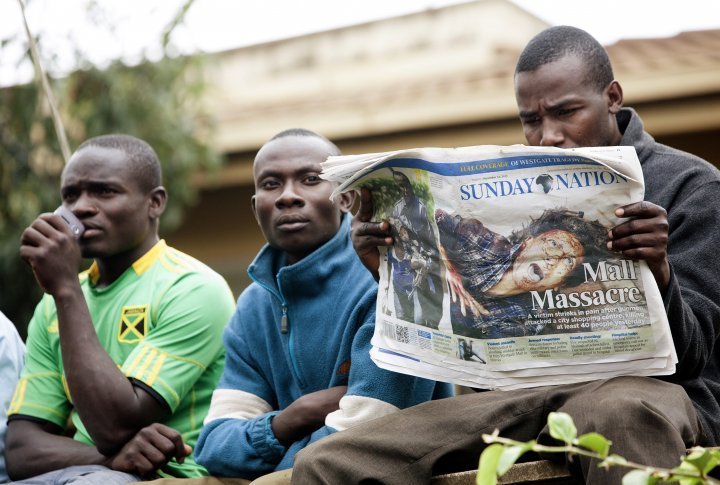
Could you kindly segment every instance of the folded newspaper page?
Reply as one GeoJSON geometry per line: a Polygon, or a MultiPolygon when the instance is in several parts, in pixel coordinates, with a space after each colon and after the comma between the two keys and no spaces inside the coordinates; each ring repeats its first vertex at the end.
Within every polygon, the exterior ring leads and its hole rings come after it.
{"type": "Polygon", "coordinates": [[[371,356],[381,368],[484,389],[510,389],[584,381],[623,375],[665,375],[673,373],[677,360],[660,292],[647,265],[607,249],[607,231],[622,221],[615,214],[615,208],[644,199],[644,181],[634,147],[598,147],[567,150],[516,145],[418,149],[328,158],[321,177],[341,183],[334,195],[364,187],[372,192],[375,221],[389,220],[394,243],[391,248],[382,248],[376,325],[371,356]]]}

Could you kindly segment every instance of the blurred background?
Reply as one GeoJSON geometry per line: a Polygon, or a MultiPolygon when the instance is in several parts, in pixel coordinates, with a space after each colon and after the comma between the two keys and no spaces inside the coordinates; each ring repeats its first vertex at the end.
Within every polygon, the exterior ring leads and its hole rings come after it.
{"type": "MultiPolygon", "coordinates": [[[[584,28],[606,45],[625,96],[625,104],[637,109],[652,136],[720,165],[720,3],[711,0],[659,1],[474,0],[470,2],[413,0],[347,2],[270,0],[236,2],[228,0],[30,0],[26,4],[27,19],[37,42],[73,149],[87,137],[121,131],[147,140],[159,154],[171,200],[160,231],[171,245],[202,260],[228,278],[236,297],[249,282],[245,270],[264,242],[250,210],[253,157],[259,147],[277,132],[294,127],[310,128],[332,139],[347,154],[417,147],[524,143],[511,84],[515,61],[528,39],[549,25],[568,24],[584,28]]],[[[39,214],[59,205],[59,175],[64,165],[47,104],[35,77],[17,0],[0,0],[0,310],[16,324],[22,335],[40,295],[29,270],[18,258],[19,234],[39,214]]]]}

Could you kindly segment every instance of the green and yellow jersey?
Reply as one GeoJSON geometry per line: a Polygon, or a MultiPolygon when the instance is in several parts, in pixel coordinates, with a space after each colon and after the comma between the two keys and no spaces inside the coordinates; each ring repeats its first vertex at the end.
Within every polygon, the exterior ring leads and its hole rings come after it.
{"type": "MultiPolygon", "coordinates": [[[[160,241],[112,284],[103,288],[94,287],[99,275],[96,264],[80,275],[81,285],[98,338],[109,355],[127,377],[165,402],[173,414],[163,423],[181,433],[185,442],[194,447],[224,364],[223,330],[234,310],[234,298],[223,277],[195,259],[172,248],[160,241]]],[[[65,428],[69,415],[77,430],[74,436],[76,440],[93,445],[92,440],[74,408],[67,388],[61,355],[56,308],[52,297],[46,294],[37,307],[28,329],[26,363],[8,412],[11,420],[14,415],[44,419],[65,428]]],[[[164,468],[173,477],[190,477],[206,475],[205,471],[189,455],[181,465],[173,461],[164,468]]]]}

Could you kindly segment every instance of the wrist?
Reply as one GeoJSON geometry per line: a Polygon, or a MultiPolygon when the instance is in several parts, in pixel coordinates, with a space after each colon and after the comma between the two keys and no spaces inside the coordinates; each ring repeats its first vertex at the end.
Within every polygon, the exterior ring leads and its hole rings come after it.
{"type": "Polygon", "coordinates": [[[75,302],[79,299],[84,300],[84,296],[78,280],[75,277],[73,280],[61,284],[50,293],[55,301],[57,307],[75,302]]]}
{"type": "Polygon", "coordinates": [[[116,470],[113,466],[114,456],[109,457],[104,455],[100,454],[101,458],[99,459],[97,464],[108,468],[112,470],[116,470]]]}
{"type": "Polygon", "coordinates": [[[670,283],[671,277],[671,272],[669,262],[668,264],[667,259],[661,266],[656,276],[656,280],[659,288],[662,294],[664,295],[668,288],[670,283]]]}

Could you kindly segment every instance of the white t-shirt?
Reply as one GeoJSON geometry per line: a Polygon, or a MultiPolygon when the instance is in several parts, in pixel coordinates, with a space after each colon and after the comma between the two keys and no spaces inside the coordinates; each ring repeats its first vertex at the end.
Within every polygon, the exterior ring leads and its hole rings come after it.
{"type": "Polygon", "coordinates": [[[23,366],[25,347],[15,327],[7,317],[0,311],[0,484],[9,481],[6,470],[4,454],[5,446],[5,436],[7,425],[7,411],[23,366]]]}

